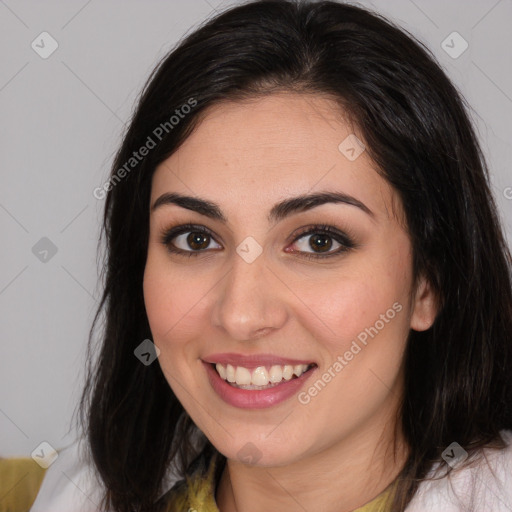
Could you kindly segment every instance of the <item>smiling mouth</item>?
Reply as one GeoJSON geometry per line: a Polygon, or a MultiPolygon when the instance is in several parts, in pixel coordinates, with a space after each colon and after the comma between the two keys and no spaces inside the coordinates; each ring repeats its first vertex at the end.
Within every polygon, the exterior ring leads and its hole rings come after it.
{"type": "Polygon", "coordinates": [[[259,390],[271,388],[279,385],[283,383],[297,378],[317,367],[316,363],[293,365],[283,365],[261,366],[251,369],[246,368],[242,366],[234,366],[230,364],[225,365],[218,363],[210,363],[220,377],[233,387],[248,390],[259,390]]]}

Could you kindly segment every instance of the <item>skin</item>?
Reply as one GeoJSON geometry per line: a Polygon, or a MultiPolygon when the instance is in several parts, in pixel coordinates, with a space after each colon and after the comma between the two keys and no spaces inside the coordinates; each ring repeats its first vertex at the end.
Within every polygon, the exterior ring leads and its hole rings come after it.
{"type": "MultiPolygon", "coordinates": [[[[148,255],[144,277],[144,298],[154,341],[160,351],[159,362],[170,386],[196,424],[228,461],[215,496],[221,512],[297,511],[348,512],[372,500],[393,481],[404,463],[408,451],[395,420],[403,386],[403,355],[409,329],[424,330],[432,325],[436,311],[434,296],[428,282],[420,278],[413,287],[411,242],[402,222],[403,211],[397,194],[380,175],[365,150],[355,161],[349,161],[337,147],[351,132],[364,139],[329,98],[284,91],[242,102],[227,102],[211,107],[200,124],[179,149],[157,168],[152,181],[151,204],[166,191],[202,197],[219,204],[228,221],[227,225],[176,205],[164,205],[151,213],[148,255]],[[316,361],[318,365],[305,390],[350,348],[352,341],[397,302],[403,307],[325,387],[305,405],[294,396],[269,408],[252,410],[236,408],[222,401],[210,385],[201,359],[213,353],[232,352],[247,354],[272,353],[281,356],[316,361]],[[269,225],[267,215],[274,203],[296,195],[320,191],[341,191],[360,200],[373,212],[373,216],[354,206],[340,203],[325,204],[269,225]],[[316,260],[300,257],[305,253],[321,252],[317,246],[310,247],[311,233],[295,241],[295,230],[315,224],[328,224],[350,233],[357,246],[338,255],[316,260]],[[171,254],[160,239],[167,228],[190,222],[212,230],[198,257],[171,254]],[[263,248],[263,253],[250,264],[237,254],[236,247],[249,235],[263,248]],[[236,454],[250,441],[256,446],[260,457],[253,465],[243,463],[236,454]]],[[[183,251],[195,249],[185,242],[187,234],[172,242],[183,251]]],[[[341,246],[330,237],[332,254],[341,246]]]]}

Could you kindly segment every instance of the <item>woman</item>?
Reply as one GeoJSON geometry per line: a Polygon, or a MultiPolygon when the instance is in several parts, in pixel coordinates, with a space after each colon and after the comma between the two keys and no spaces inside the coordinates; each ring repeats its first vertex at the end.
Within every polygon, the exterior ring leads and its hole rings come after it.
{"type": "Polygon", "coordinates": [[[255,512],[271,509],[334,512],[363,511],[511,510],[512,350],[511,262],[488,183],[488,171],[462,99],[426,47],[382,17],[355,6],[332,2],[282,1],[256,1],[227,10],[190,35],[162,61],[149,79],[115,161],[109,181],[95,193],[106,194],[104,225],[108,250],[103,300],[97,314],[106,313],[100,354],[93,360],[81,407],[88,445],[102,488],[100,508],[118,512],[136,510],[255,512]]]}

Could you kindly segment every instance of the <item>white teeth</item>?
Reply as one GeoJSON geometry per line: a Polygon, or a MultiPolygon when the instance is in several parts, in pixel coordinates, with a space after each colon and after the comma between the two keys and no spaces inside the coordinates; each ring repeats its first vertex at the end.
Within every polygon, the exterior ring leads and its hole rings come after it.
{"type": "Polygon", "coordinates": [[[217,363],[216,365],[216,369],[221,377],[222,379],[226,380],[227,376],[226,370],[221,364],[217,363]]]}
{"type": "Polygon", "coordinates": [[[235,370],[233,366],[229,364],[228,364],[226,368],[226,372],[227,376],[226,375],[227,381],[232,383],[235,382],[235,370]]]}
{"type": "Polygon", "coordinates": [[[285,366],[275,365],[271,366],[269,370],[264,366],[259,366],[252,371],[242,366],[235,367],[230,364],[224,365],[217,363],[215,367],[218,373],[222,379],[240,386],[266,386],[269,384],[275,384],[279,383],[283,380],[288,381],[292,379],[294,374],[299,378],[309,366],[305,364],[293,365],[283,365],[285,366]]]}
{"type": "Polygon", "coordinates": [[[264,386],[268,384],[269,382],[269,375],[265,367],[257,367],[257,368],[253,370],[252,374],[251,383],[254,385],[260,386],[264,386]]]}
{"type": "Polygon", "coordinates": [[[293,367],[293,373],[298,377],[302,374],[304,370],[303,369],[303,365],[297,365],[293,367]]]}
{"type": "Polygon", "coordinates": [[[247,369],[243,367],[237,367],[235,373],[235,380],[237,384],[242,385],[247,385],[251,384],[251,372],[247,369]]]}
{"type": "Polygon", "coordinates": [[[285,380],[289,380],[292,378],[293,374],[293,366],[289,365],[285,365],[283,371],[283,377],[285,380]]]}
{"type": "Polygon", "coordinates": [[[271,384],[272,383],[276,383],[280,382],[283,378],[283,371],[281,366],[275,365],[270,368],[269,376],[271,384]]]}

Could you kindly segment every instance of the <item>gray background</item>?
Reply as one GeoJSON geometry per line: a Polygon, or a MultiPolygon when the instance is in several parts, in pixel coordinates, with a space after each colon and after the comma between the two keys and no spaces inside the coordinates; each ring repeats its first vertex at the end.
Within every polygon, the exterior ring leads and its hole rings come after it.
{"type": "MultiPolygon", "coordinates": [[[[229,4],[218,0],[125,1],[117,0],[30,1],[0,0],[0,132],[1,156],[0,219],[2,242],[0,277],[1,352],[0,359],[0,456],[28,455],[44,440],[58,449],[73,439],[69,423],[83,383],[84,356],[88,333],[100,293],[97,280],[96,252],[103,201],[93,197],[93,190],[104,183],[125,122],[129,119],[136,96],[156,62],[186,33],[194,28],[214,11],[229,4]],[[44,60],[30,45],[45,30],[59,43],[56,51],[44,60]],[[42,253],[49,243],[49,239],[58,252],[42,253]]],[[[359,1],[388,16],[427,44],[472,106],[472,115],[491,169],[493,190],[507,231],[508,241],[512,240],[512,176],[511,168],[512,102],[511,47],[512,0],[451,1],[441,0],[359,1]],[[455,30],[470,44],[466,51],[455,59],[443,49],[442,42],[455,30]]],[[[461,40],[448,41],[452,53],[460,48],[461,40]]]]}

